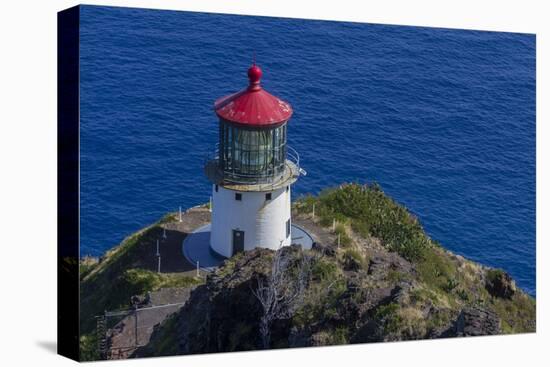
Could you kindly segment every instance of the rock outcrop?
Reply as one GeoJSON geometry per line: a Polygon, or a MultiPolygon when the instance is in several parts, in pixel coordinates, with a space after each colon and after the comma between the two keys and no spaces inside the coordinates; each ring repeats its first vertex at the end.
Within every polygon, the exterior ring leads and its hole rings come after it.
{"type": "Polygon", "coordinates": [[[486,282],[486,287],[489,293],[494,296],[504,298],[510,299],[514,295],[516,291],[516,287],[515,282],[508,273],[497,269],[488,271],[486,282]]]}
{"type": "MultiPolygon", "coordinates": [[[[103,263],[91,268],[85,277],[104,277],[102,292],[86,294],[91,301],[83,304],[96,305],[95,299],[108,302],[125,300],[129,287],[141,290],[132,300],[139,305],[163,304],[174,298],[188,300],[181,308],[154,326],[148,343],[135,352],[134,356],[148,356],[257,350],[265,347],[282,348],[501,334],[508,333],[535,332],[536,323],[536,301],[517,287],[509,275],[501,270],[491,269],[449,252],[430,239],[425,233],[415,217],[383,194],[378,187],[361,187],[351,184],[325,193],[321,199],[309,198],[295,205],[292,221],[312,234],[315,243],[311,250],[303,250],[297,246],[284,247],[280,253],[290,263],[282,287],[302,278],[299,297],[293,298],[284,311],[270,317],[268,324],[269,338],[265,335],[265,305],[260,302],[258,295],[259,284],[271,277],[275,252],[263,248],[237,255],[227,260],[183,298],[177,289],[192,289],[189,285],[180,285],[185,278],[175,274],[160,275],[142,270],[137,272],[130,267],[141,259],[140,251],[150,250],[151,239],[146,232],[122,253],[114,253],[103,263]],[[153,284],[171,284],[172,288],[147,295],[149,281],[153,284]],[[307,277],[303,278],[301,265],[307,257],[307,277]],[[309,205],[316,203],[317,215],[313,218],[309,205]],[[335,227],[330,225],[335,220],[343,220],[335,227]],[[124,297],[117,295],[123,289],[124,297]],[[107,281],[116,280],[113,286],[107,281]]],[[[181,241],[175,241],[176,254],[181,252],[181,241]]],[[[86,289],[100,289],[85,281],[86,289]]],[[[166,226],[182,225],[167,221],[166,226]]],[[[208,213],[204,208],[199,219],[208,213]]],[[[121,343],[125,334],[119,332],[121,343]]]]}
{"type": "Polygon", "coordinates": [[[492,311],[486,308],[476,307],[470,307],[463,309],[458,318],[456,324],[456,336],[470,336],[493,335],[500,334],[501,332],[500,321],[497,315],[492,311]]]}
{"type": "MultiPolygon", "coordinates": [[[[299,347],[372,342],[501,334],[503,321],[509,327],[520,327],[511,316],[502,321],[502,308],[494,308],[499,303],[520,302],[518,291],[507,274],[494,276],[491,271],[443,249],[433,248],[432,263],[413,263],[386,249],[378,242],[352,237],[352,245],[336,249],[330,229],[308,222],[308,229],[317,239],[322,237],[308,253],[314,258],[310,280],[305,290],[304,301],[293,314],[286,318],[274,320],[271,326],[271,348],[299,347]],[[457,278],[445,278],[445,272],[457,278]]],[[[269,273],[273,251],[257,249],[227,260],[222,267],[209,275],[205,284],[197,287],[177,316],[178,354],[189,354],[262,349],[259,322],[263,309],[252,291],[257,286],[256,279],[269,273]]],[[[302,249],[296,246],[282,249],[288,257],[302,256],[302,249]]],[[[302,225],[303,218],[296,216],[295,221],[302,225]]],[[[526,301],[530,298],[521,293],[526,301]]]]}

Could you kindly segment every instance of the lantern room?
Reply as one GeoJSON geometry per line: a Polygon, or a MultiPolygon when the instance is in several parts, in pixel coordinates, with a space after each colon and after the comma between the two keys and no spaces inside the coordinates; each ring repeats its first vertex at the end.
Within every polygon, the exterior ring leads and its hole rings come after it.
{"type": "Polygon", "coordinates": [[[220,120],[219,163],[220,167],[226,174],[226,179],[244,183],[251,182],[269,182],[284,172],[287,149],[286,142],[286,123],[273,127],[254,128],[239,126],[224,120],[220,120]]]}
{"type": "Polygon", "coordinates": [[[288,103],[272,95],[263,89],[260,84],[262,73],[261,69],[255,64],[248,69],[249,86],[241,91],[219,99],[214,103],[214,109],[219,119],[219,142],[217,148],[217,162],[225,180],[237,183],[271,183],[284,175],[288,150],[287,143],[287,123],[292,114],[292,109],[288,103]]]}

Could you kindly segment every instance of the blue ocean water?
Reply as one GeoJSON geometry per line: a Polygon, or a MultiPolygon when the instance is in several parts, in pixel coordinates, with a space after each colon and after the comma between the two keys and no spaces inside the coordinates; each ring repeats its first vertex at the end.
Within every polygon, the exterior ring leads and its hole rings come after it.
{"type": "Polygon", "coordinates": [[[295,196],[347,181],[378,182],[386,192],[418,215],[428,233],[450,250],[485,264],[506,269],[531,295],[535,293],[535,35],[226,15],[87,6],[81,7],[81,254],[99,255],[131,233],[181,205],[185,208],[209,201],[210,187],[202,171],[205,155],[214,148],[217,137],[217,120],[212,109],[214,99],[247,86],[246,72],[254,52],[264,72],[263,87],[291,103],[296,113],[289,124],[289,143],[300,153],[301,163],[309,173],[294,185],[295,196]]]}

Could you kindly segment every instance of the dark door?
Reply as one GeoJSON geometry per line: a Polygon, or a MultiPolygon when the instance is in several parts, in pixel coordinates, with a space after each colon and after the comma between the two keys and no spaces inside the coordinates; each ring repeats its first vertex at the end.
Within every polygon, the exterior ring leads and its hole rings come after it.
{"type": "Polygon", "coordinates": [[[237,230],[233,230],[233,255],[237,254],[239,252],[243,252],[244,250],[244,231],[237,230]]]}

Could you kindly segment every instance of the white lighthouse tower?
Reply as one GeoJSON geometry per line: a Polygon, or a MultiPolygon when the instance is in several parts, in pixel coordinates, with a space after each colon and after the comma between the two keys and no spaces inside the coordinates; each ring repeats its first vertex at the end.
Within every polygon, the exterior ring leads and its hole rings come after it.
{"type": "Polygon", "coordinates": [[[291,186],[300,175],[299,159],[297,153],[287,146],[287,125],[292,113],[292,108],[288,103],[270,94],[260,86],[262,71],[255,63],[248,70],[249,86],[241,91],[219,99],[213,105],[219,120],[219,141],[215,155],[208,160],[205,166],[205,174],[212,183],[212,213],[210,239],[210,246],[213,251],[225,257],[230,257],[241,251],[247,251],[259,247],[274,249],[291,244],[291,186]]]}

